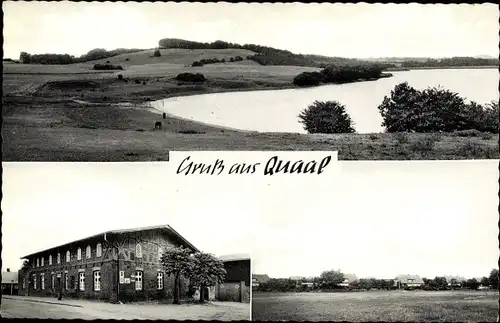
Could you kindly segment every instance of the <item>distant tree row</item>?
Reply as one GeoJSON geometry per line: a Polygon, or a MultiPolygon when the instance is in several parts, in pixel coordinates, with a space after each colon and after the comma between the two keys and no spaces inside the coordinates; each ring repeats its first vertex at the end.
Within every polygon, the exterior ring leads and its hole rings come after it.
{"type": "Polygon", "coordinates": [[[266,282],[259,283],[257,290],[264,292],[290,292],[297,291],[301,292],[306,291],[322,291],[349,290],[353,291],[358,290],[370,290],[374,289],[381,290],[408,289],[438,290],[467,289],[475,290],[482,286],[497,289],[498,285],[499,273],[498,269],[493,269],[490,273],[489,277],[482,277],[479,281],[474,278],[462,281],[452,278],[449,283],[445,277],[436,277],[432,279],[422,278],[423,283],[419,286],[409,286],[406,284],[402,284],[393,279],[364,278],[353,281],[349,281],[348,284],[341,284],[344,280],[344,275],[341,271],[335,270],[323,271],[319,277],[303,278],[298,280],[294,280],[290,278],[273,278],[266,282]]]}
{"type": "Polygon", "coordinates": [[[333,83],[338,84],[352,82],[360,80],[374,80],[384,76],[388,76],[392,75],[388,73],[384,74],[382,72],[384,68],[379,65],[374,64],[372,65],[344,66],[330,66],[325,68],[319,72],[304,72],[296,76],[293,81],[293,84],[300,86],[315,86],[324,83],[333,83]]]}
{"type": "Polygon", "coordinates": [[[38,64],[61,65],[79,63],[95,60],[108,58],[122,54],[135,52],[142,51],[142,49],[124,49],[122,48],[109,51],[101,48],[96,48],[81,56],[77,57],[67,54],[30,54],[26,52],[21,52],[20,57],[20,62],[26,64],[38,64]]]}
{"type": "Polygon", "coordinates": [[[430,59],[426,61],[414,61],[412,60],[403,62],[402,67],[410,68],[413,67],[442,67],[465,66],[499,66],[499,58],[485,58],[463,57],[451,57],[453,58],[434,59],[430,59]]]}
{"type": "MultiPolygon", "coordinates": [[[[224,63],[226,62],[226,59],[208,58],[210,59],[202,59],[198,61],[193,62],[192,65],[194,67],[201,66],[209,64],[224,63]]],[[[237,57],[232,57],[227,60],[227,62],[234,62],[241,61],[244,59],[240,56],[235,56],[237,57]]]]}
{"type": "MultiPolygon", "coordinates": [[[[427,133],[465,131],[471,130],[480,132],[499,133],[499,117],[500,113],[498,100],[485,105],[481,105],[474,102],[466,103],[464,98],[448,90],[434,87],[419,91],[411,87],[406,82],[396,85],[390,96],[385,97],[382,103],[378,108],[383,120],[382,126],[386,127],[386,132],[392,133],[397,132],[412,132],[427,133]]],[[[299,114],[299,120],[303,125],[305,130],[311,133],[350,133],[355,132],[354,123],[347,112],[346,107],[337,101],[330,101],[324,102],[316,101],[299,114]]]]}
{"type": "Polygon", "coordinates": [[[262,65],[283,65],[306,66],[319,66],[319,64],[304,55],[299,54],[295,54],[290,51],[252,44],[239,45],[241,44],[232,43],[219,40],[210,43],[204,42],[206,43],[177,39],[163,39],[159,41],[159,46],[162,48],[173,48],[196,49],[226,49],[230,48],[239,49],[246,49],[258,53],[258,55],[254,55],[249,58],[257,62],[262,65]]]}

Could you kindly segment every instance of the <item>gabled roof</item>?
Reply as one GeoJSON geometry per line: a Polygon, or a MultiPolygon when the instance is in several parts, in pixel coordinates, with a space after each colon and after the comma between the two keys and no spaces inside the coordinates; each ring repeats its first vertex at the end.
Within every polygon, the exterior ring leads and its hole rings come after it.
{"type": "Polygon", "coordinates": [[[250,256],[247,254],[230,254],[228,255],[224,255],[219,257],[219,261],[220,260],[224,262],[237,261],[246,260],[250,260],[250,256]]]}
{"type": "Polygon", "coordinates": [[[416,275],[399,275],[394,279],[404,284],[412,283],[419,284],[424,284],[424,282],[422,278],[420,276],[416,275]]]}
{"type": "Polygon", "coordinates": [[[346,280],[350,282],[353,282],[358,280],[357,276],[354,274],[344,274],[344,280],[346,280]]]}
{"type": "Polygon", "coordinates": [[[18,283],[18,273],[16,272],[8,272],[4,271],[6,272],[2,272],[2,284],[9,284],[13,282],[14,283],[18,283]]]}
{"type": "Polygon", "coordinates": [[[112,230],[104,232],[84,238],[76,240],[60,245],[50,248],[43,250],[38,251],[25,256],[21,257],[21,259],[25,259],[40,253],[50,250],[63,247],[74,243],[90,239],[95,238],[109,234],[120,234],[136,232],[142,231],[159,230],[164,230],[180,239],[183,243],[196,252],[200,251],[195,247],[183,237],[169,225],[159,225],[157,226],[153,226],[133,228],[128,229],[112,230]]]}
{"type": "Polygon", "coordinates": [[[259,282],[266,282],[270,280],[270,277],[266,274],[252,274],[252,278],[259,282]]]}

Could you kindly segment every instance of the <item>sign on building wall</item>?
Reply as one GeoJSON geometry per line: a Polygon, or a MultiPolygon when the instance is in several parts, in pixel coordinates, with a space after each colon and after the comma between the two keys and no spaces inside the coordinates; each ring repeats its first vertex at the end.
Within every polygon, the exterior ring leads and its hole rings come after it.
{"type": "Polygon", "coordinates": [[[130,278],[125,278],[124,282],[125,280],[125,284],[130,284],[131,280],[130,278]]]}
{"type": "Polygon", "coordinates": [[[125,275],[124,271],[120,271],[119,274],[119,280],[120,284],[126,283],[125,282],[125,275]]]}

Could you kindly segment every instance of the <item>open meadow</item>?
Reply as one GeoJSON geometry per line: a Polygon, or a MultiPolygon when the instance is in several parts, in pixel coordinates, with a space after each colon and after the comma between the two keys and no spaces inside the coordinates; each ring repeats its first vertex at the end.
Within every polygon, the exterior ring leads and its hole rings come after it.
{"type": "Polygon", "coordinates": [[[402,134],[387,133],[367,134],[314,134],[274,133],[243,131],[210,125],[169,115],[162,119],[162,112],[151,108],[146,102],[177,96],[236,91],[271,90],[297,87],[292,84],[294,77],[303,72],[317,71],[319,68],[298,66],[264,66],[250,60],[212,64],[196,67],[189,66],[193,61],[208,58],[228,59],[237,56],[246,57],[254,52],[241,49],[213,49],[207,50],[161,49],[161,57],[154,57],[152,50],[123,54],[100,60],[68,65],[44,65],[5,63],[3,69],[3,149],[5,161],[145,161],[168,160],[168,150],[339,150],[339,159],[348,160],[466,159],[485,159],[498,158],[498,134],[402,134]],[[202,84],[177,81],[174,76],[184,72],[201,73],[208,79],[202,84]],[[108,63],[123,66],[123,71],[97,71],[92,69],[94,64],[108,63]],[[162,121],[162,129],[154,129],[156,121],[162,121]],[[118,74],[123,74],[123,80],[118,80],[118,74]]]}
{"type": "Polygon", "coordinates": [[[254,292],[252,298],[252,320],[275,321],[389,321],[409,321],[470,322],[496,322],[499,309],[499,293],[492,291],[370,291],[368,292],[313,293],[266,293],[254,292]]]}

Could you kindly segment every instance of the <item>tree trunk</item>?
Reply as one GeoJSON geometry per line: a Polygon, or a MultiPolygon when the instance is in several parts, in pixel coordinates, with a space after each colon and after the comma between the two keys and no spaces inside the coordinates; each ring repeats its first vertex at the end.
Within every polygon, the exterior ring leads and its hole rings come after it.
{"type": "Polygon", "coordinates": [[[176,273],[174,283],[174,287],[173,304],[179,305],[180,303],[180,273],[176,273]]]}
{"type": "Polygon", "coordinates": [[[202,284],[200,287],[200,298],[199,302],[202,303],[206,302],[205,301],[205,288],[202,284]]]}

